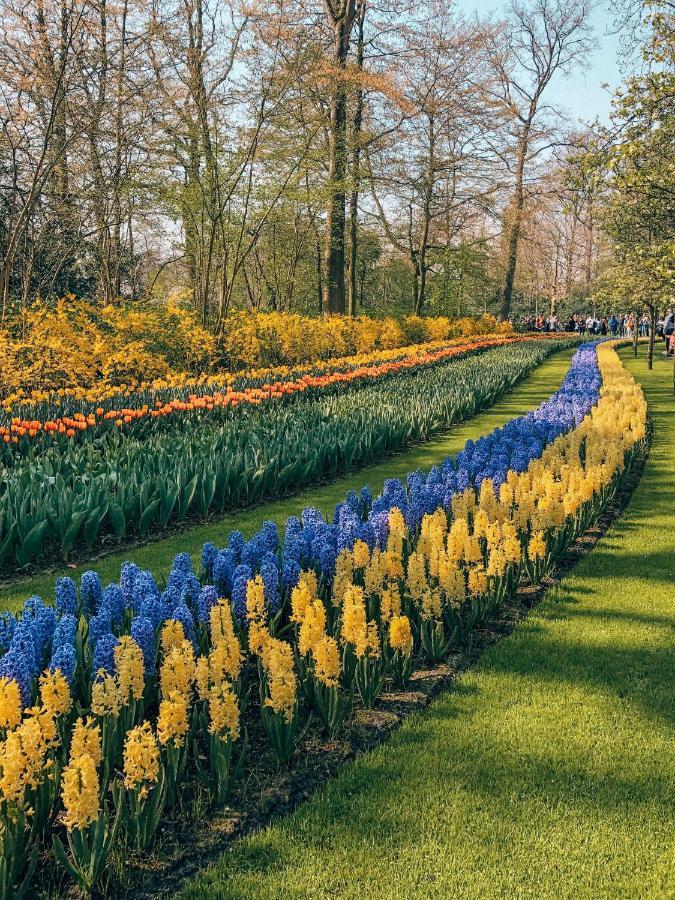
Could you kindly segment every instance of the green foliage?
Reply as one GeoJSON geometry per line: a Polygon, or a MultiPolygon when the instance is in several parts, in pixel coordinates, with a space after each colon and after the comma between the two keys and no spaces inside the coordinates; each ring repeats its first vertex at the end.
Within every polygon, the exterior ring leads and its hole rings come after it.
{"type": "Polygon", "coordinates": [[[664,3],[659,2],[652,5],[653,12],[649,20],[651,33],[643,51],[645,72],[628,80],[614,101],[615,130],[606,135],[588,161],[603,172],[607,188],[602,223],[611,244],[611,261],[598,282],[597,293],[600,298],[645,306],[657,311],[672,302],[675,270],[675,165],[673,154],[675,142],[675,18],[664,3]]]}
{"type": "Polygon", "coordinates": [[[92,548],[103,535],[113,533],[118,540],[148,533],[173,522],[249,505],[343,474],[445,430],[452,422],[470,417],[526,375],[549,354],[569,344],[569,339],[507,347],[365,387],[307,401],[299,397],[287,404],[224,417],[194,428],[191,422],[141,437],[121,438],[119,434],[106,432],[92,442],[33,450],[4,469],[0,495],[0,565],[22,567],[50,552],[66,557],[78,543],[92,548]]]}

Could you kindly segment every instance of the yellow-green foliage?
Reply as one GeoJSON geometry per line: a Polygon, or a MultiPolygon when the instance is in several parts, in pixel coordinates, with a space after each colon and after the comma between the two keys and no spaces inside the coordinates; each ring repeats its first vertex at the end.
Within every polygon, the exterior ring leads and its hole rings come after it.
{"type": "Polygon", "coordinates": [[[331,316],[323,319],[285,313],[236,312],[227,319],[218,338],[201,325],[193,311],[177,302],[160,305],[99,306],[67,296],[51,306],[38,301],[20,320],[11,321],[0,333],[0,397],[21,397],[33,391],[86,388],[96,385],[131,386],[174,373],[199,373],[223,369],[231,371],[277,365],[294,365],[438,340],[511,330],[509,326],[499,326],[493,317],[457,319],[409,317],[405,319],[331,316]]]}
{"type": "Polygon", "coordinates": [[[291,365],[416,344],[490,332],[510,331],[510,326],[499,326],[493,317],[485,316],[479,320],[468,318],[458,319],[409,317],[398,320],[392,318],[372,319],[364,316],[356,317],[332,316],[320,319],[287,313],[266,313],[238,312],[227,318],[219,344],[223,365],[230,370],[284,364],[291,365]]]}
{"type": "Polygon", "coordinates": [[[68,297],[51,306],[39,302],[29,309],[22,321],[10,323],[9,328],[0,332],[0,395],[43,389],[86,387],[101,383],[126,384],[166,376],[170,371],[200,370],[209,365],[214,356],[215,342],[213,335],[200,325],[193,312],[174,304],[158,307],[99,307],[68,297]]]}

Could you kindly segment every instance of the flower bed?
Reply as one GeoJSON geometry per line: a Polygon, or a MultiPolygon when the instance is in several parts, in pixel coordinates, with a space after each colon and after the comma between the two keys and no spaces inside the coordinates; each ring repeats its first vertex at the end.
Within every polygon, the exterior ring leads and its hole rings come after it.
{"type": "Polygon", "coordinates": [[[524,580],[537,584],[554,562],[610,501],[625,467],[646,436],[645,399],[609,345],[586,345],[578,351],[562,388],[539,409],[486,436],[425,476],[412,472],[407,485],[391,481],[374,501],[367,488],[338,506],[332,524],[310,509],[288,520],[283,544],[271,522],[247,542],[235,531],[222,551],[206,544],[198,579],[186,554],[177,557],[165,589],[131,563],[123,565],[120,582],[104,589],[96,573],[85,573],[78,590],[70,578],[57,581],[55,608],[31,597],[19,621],[6,614],[2,620],[0,672],[0,810],[4,819],[0,894],[32,877],[37,857],[52,842],[56,858],[85,891],[102,876],[111,847],[122,839],[137,850],[150,846],[163,815],[186,780],[201,779],[217,804],[227,800],[248,742],[240,722],[243,703],[256,707],[267,741],[282,763],[292,754],[311,709],[330,736],[338,733],[355,702],[372,707],[387,682],[405,686],[417,659],[440,660],[524,580]]]}
{"type": "Polygon", "coordinates": [[[11,448],[28,448],[35,439],[81,438],[84,434],[98,436],[106,428],[129,430],[130,426],[195,413],[200,422],[206,413],[252,406],[301,394],[313,397],[341,386],[370,384],[388,376],[415,371],[472,353],[513,343],[541,340],[541,335],[492,336],[415,346],[402,351],[383,351],[362,357],[350,357],[308,367],[273,369],[236,376],[228,375],[197,380],[176,378],[172,383],[160,381],[121,393],[117,389],[49,395],[42,400],[24,404],[6,405],[4,422],[0,417],[0,440],[11,448]]]}
{"type": "Polygon", "coordinates": [[[491,403],[553,351],[569,345],[568,341],[533,341],[488,351],[461,361],[446,360],[362,386],[358,392],[348,388],[284,403],[273,403],[240,411],[214,410],[205,421],[184,417],[144,435],[122,435],[115,429],[85,441],[30,447],[22,456],[12,455],[0,472],[0,567],[20,566],[58,554],[65,560],[76,545],[92,550],[106,534],[120,541],[189,520],[286,493],[310,483],[335,477],[438,432],[491,403]]]}

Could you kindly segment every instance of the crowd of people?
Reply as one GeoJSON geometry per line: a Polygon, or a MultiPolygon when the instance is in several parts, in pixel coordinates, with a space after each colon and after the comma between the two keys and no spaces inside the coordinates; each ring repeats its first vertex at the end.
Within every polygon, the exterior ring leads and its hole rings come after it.
{"type": "MultiPolygon", "coordinates": [[[[595,315],[571,315],[566,318],[560,318],[555,314],[548,316],[539,315],[522,318],[521,327],[523,331],[536,331],[544,333],[557,332],[577,333],[583,335],[633,338],[637,329],[637,337],[648,337],[650,332],[650,319],[648,315],[637,317],[632,314],[624,314],[599,317],[595,315]]],[[[671,309],[667,313],[659,315],[656,325],[655,338],[665,340],[665,355],[672,356],[675,352],[675,310],[671,309]]]]}

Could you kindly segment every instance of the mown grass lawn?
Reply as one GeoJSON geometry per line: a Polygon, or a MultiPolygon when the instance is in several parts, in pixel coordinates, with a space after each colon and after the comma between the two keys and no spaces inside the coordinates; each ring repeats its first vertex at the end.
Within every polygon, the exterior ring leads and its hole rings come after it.
{"type": "Polygon", "coordinates": [[[577,568],[510,637],[488,650],[479,663],[426,711],[410,719],[388,743],[346,767],[339,776],[293,814],[263,832],[239,842],[212,867],[184,887],[182,898],[477,898],[662,898],[675,896],[675,678],[675,479],[675,412],[669,367],[659,359],[650,374],[642,357],[634,362],[628,349],[620,354],[647,393],[654,424],[654,441],[644,474],[627,510],[577,568]]]}
{"type": "Polygon", "coordinates": [[[151,570],[156,576],[167,577],[174,557],[181,552],[191,552],[198,567],[202,544],[210,540],[218,546],[224,545],[231,530],[239,529],[249,536],[266,520],[275,520],[281,527],[289,515],[298,514],[306,506],[314,506],[329,516],[351,487],[357,490],[368,483],[376,494],[388,478],[405,478],[409,471],[430,468],[450,454],[458,452],[469,438],[475,439],[539,404],[558,388],[568,369],[575,347],[555,354],[543,362],[531,375],[488,410],[454,427],[444,435],[388,458],[378,465],[366,468],[328,484],[317,485],[285,499],[267,503],[245,510],[235,511],[227,515],[173,534],[165,539],[111,554],[83,565],[63,568],[13,582],[0,588],[0,609],[19,610],[27,597],[37,594],[47,601],[52,600],[55,577],[67,574],[76,579],[85,569],[96,568],[105,584],[119,578],[120,566],[126,559],[132,559],[142,568],[151,570]]]}

